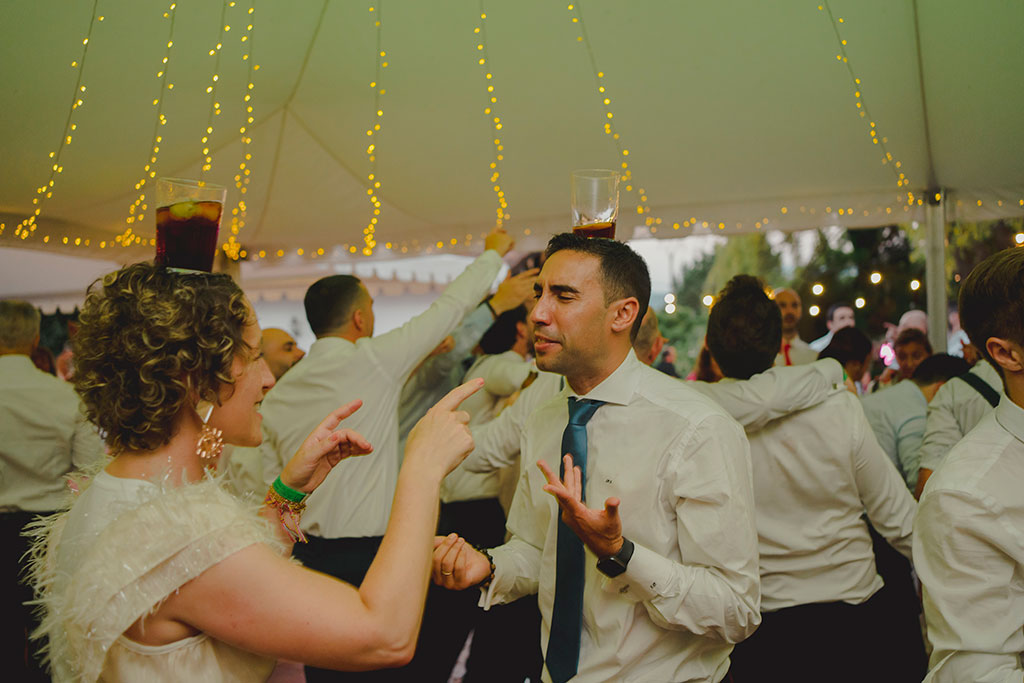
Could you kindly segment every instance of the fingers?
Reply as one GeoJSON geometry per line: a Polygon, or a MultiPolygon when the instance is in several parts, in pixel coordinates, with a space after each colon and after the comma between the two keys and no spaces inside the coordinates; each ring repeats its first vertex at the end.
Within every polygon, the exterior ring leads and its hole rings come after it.
{"type": "Polygon", "coordinates": [[[348,429],[343,429],[331,434],[332,438],[345,455],[364,455],[372,452],[373,448],[369,441],[356,431],[348,429]]]}
{"type": "Polygon", "coordinates": [[[560,484],[561,482],[544,460],[538,460],[537,465],[544,475],[549,485],[555,486],[560,484]]]}
{"type": "Polygon", "coordinates": [[[332,431],[339,425],[341,421],[357,411],[363,404],[362,400],[357,399],[346,404],[331,412],[318,426],[313,433],[317,433],[321,429],[328,431],[332,431]]]}
{"type": "Polygon", "coordinates": [[[457,583],[464,573],[465,565],[465,557],[459,558],[466,546],[466,541],[453,532],[439,541],[435,538],[436,547],[434,553],[434,560],[432,570],[432,579],[436,584],[449,589],[458,589],[457,583]],[[457,573],[457,566],[462,566],[463,572],[457,573]]]}
{"type": "Polygon", "coordinates": [[[617,497],[610,497],[605,502],[605,510],[608,516],[610,522],[617,520],[620,501],[617,497]]]}
{"type": "Polygon", "coordinates": [[[484,383],[483,378],[475,378],[451,390],[447,395],[437,402],[433,408],[434,409],[445,411],[455,411],[463,401],[482,387],[484,383]]]}

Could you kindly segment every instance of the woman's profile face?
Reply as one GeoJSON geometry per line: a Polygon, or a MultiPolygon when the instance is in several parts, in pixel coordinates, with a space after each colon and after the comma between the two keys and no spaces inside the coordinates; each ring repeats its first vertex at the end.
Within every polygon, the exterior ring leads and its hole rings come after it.
{"type": "Polygon", "coordinates": [[[221,405],[215,408],[210,420],[211,425],[222,430],[224,441],[230,444],[249,447],[258,445],[262,442],[261,429],[262,417],[258,410],[259,404],[268,390],[274,385],[275,380],[260,351],[261,331],[252,314],[252,323],[246,326],[242,336],[251,349],[242,348],[235,356],[232,367],[232,372],[235,382],[233,386],[227,385],[221,389],[221,405]]]}

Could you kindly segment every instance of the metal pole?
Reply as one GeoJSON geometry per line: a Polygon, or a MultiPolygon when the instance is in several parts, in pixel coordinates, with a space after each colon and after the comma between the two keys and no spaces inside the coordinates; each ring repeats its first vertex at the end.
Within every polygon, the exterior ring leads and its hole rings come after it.
{"type": "Polygon", "coordinates": [[[926,297],[928,321],[929,339],[935,352],[945,352],[947,345],[947,300],[945,282],[945,254],[946,236],[945,213],[945,192],[929,191],[929,200],[926,204],[926,241],[925,245],[926,261],[926,297]]]}

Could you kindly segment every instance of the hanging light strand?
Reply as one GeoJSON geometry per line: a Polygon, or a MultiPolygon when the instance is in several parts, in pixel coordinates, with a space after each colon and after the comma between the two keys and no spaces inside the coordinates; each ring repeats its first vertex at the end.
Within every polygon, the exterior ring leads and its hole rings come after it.
{"type": "MultiPolygon", "coordinates": [[[[365,132],[369,139],[366,154],[369,162],[368,187],[366,191],[371,207],[372,214],[364,230],[362,253],[367,256],[371,256],[376,245],[375,232],[381,213],[382,206],[379,196],[382,185],[379,177],[377,159],[378,150],[377,146],[382,124],[383,111],[382,98],[386,92],[381,83],[383,71],[388,65],[386,51],[382,49],[382,2],[375,6],[370,6],[368,11],[373,15],[376,32],[376,63],[374,80],[369,83],[374,93],[373,115],[370,126],[365,132]]],[[[354,245],[349,245],[349,253],[356,253],[359,249],[354,245]]]]}
{"type": "Polygon", "coordinates": [[[489,183],[496,197],[497,202],[495,227],[502,227],[505,221],[510,219],[506,197],[500,179],[501,163],[504,159],[502,137],[501,131],[503,127],[502,119],[497,114],[498,98],[489,55],[486,25],[487,17],[483,0],[479,0],[480,21],[474,32],[478,39],[476,45],[477,61],[483,72],[487,96],[487,102],[484,112],[494,130],[493,146],[494,156],[489,166],[490,170],[489,183]]]}
{"type": "MultiPolygon", "coordinates": [[[[64,149],[71,144],[76,131],[75,114],[84,103],[87,89],[83,82],[84,68],[95,25],[104,20],[103,16],[97,14],[99,0],[94,0],[87,34],[83,40],[81,57],[71,62],[71,67],[77,69],[77,75],[70,106],[65,122],[62,136],[56,151],[48,153],[52,162],[47,183],[35,189],[37,196],[33,198],[32,203],[34,207],[32,215],[22,220],[16,228],[14,234],[16,238],[27,239],[38,227],[37,221],[42,212],[42,207],[46,200],[51,199],[57,178],[63,171],[61,160],[64,149]]],[[[65,244],[68,243],[65,235],[65,244]]]]}
{"type": "Polygon", "coordinates": [[[234,260],[247,257],[237,237],[245,224],[247,209],[246,195],[251,175],[251,128],[254,122],[253,96],[254,92],[254,73],[260,69],[251,57],[253,49],[252,31],[255,19],[255,1],[251,0],[247,12],[245,33],[240,38],[243,50],[242,60],[247,64],[247,82],[243,96],[243,122],[239,129],[242,158],[238,166],[238,172],[234,178],[238,196],[237,204],[232,210],[230,229],[231,233],[223,247],[228,257],[234,260]]]}
{"type": "MultiPolygon", "coordinates": [[[[176,3],[172,2],[163,13],[163,18],[169,21],[168,31],[164,53],[157,71],[156,76],[160,83],[159,95],[151,102],[156,109],[156,117],[151,138],[150,153],[139,178],[134,185],[137,195],[127,209],[128,215],[125,220],[127,227],[125,232],[115,237],[110,246],[116,243],[124,247],[128,247],[141,243],[142,238],[133,234],[132,224],[144,221],[147,208],[145,188],[149,180],[155,178],[156,174],[155,168],[159,154],[162,140],[161,129],[168,122],[164,113],[164,102],[166,93],[173,88],[173,83],[169,82],[168,75],[172,50],[176,11],[176,3]]],[[[105,248],[108,244],[101,241],[101,248],[105,248]]]]}
{"type": "Polygon", "coordinates": [[[578,33],[576,40],[585,47],[594,76],[598,96],[604,115],[604,134],[611,136],[619,160],[619,170],[627,192],[634,193],[637,199],[636,213],[644,217],[646,225],[656,232],[656,225],[662,224],[662,219],[651,215],[647,194],[643,188],[634,189],[634,185],[629,161],[630,151],[622,142],[615,124],[612,103],[605,78],[605,74],[598,66],[592,45],[583,18],[582,9],[578,0],[567,5],[570,15],[571,22],[578,33]]]}
{"type": "Polygon", "coordinates": [[[906,204],[923,204],[923,198],[915,197],[914,193],[908,189],[910,181],[902,170],[903,163],[894,157],[887,147],[888,139],[881,135],[874,119],[870,114],[866,101],[863,95],[863,86],[862,81],[855,71],[847,53],[847,40],[842,37],[840,26],[845,26],[845,19],[834,15],[827,0],[823,0],[816,9],[826,12],[831,24],[839,47],[835,59],[844,65],[849,75],[853,89],[855,106],[858,111],[858,116],[866,121],[868,125],[868,131],[872,144],[879,145],[882,152],[882,164],[887,166],[891,171],[899,188],[906,193],[906,204]]]}
{"type": "Polygon", "coordinates": [[[220,104],[217,98],[217,90],[221,59],[221,53],[225,34],[230,30],[230,26],[225,23],[227,7],[236,3],[225,1],[222,5],[220,17],[218,38],[214,48],[209,50],[209,56],[214,57],[214,67],[210,83],[206,88],[206,93],[210,94],[211,104],[206,127],[201,138],[203,161],[200,173],[200,182],[204,177],[206,172],[212,168],[211,144],[210,140],[214,130],[214,119],[221,114],[220,104]]]}

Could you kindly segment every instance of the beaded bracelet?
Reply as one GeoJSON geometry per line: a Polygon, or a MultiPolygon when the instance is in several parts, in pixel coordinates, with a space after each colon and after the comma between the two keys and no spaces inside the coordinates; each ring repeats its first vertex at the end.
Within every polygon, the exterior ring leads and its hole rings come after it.
{"type": "Polygon", "coordinates": [[[282,528],[292,541],[305,543],[309,541],[300,527],[301,515],[305,508],[305,495],[283,484],[278,477],[269,489],[263,503],[276,510],[281,524],[282,528]],[[288,497],[298,495],[298,501],[288,497]]]}

